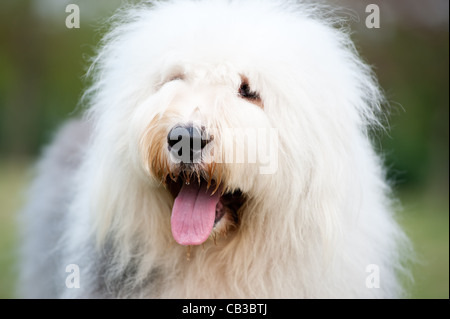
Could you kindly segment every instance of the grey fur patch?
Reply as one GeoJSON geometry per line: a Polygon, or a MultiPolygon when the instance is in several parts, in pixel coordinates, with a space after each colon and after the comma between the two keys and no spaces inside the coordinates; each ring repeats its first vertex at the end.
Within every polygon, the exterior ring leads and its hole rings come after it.
{"type": "Polygon", "coordinates": [[[36,176],[28,194],[27,206],[22,211],[20,217],[22,246],[21,255],[21,269],[19,289],[20,296],[28,298],[54,298],[59,296],[61,284],[60,279],[64,284],[65,268],[59,264],[63,255],[59,246],[62,236],[67,228],[66,221],[68,207],[73,198],[72,180],[81,162],[85,147],[88,142],[91,130],[88,124],[81,120],[71,120],[62,127],[56,135],[53,143],[45,149],[42,158],[36,165],[36,176]]]}

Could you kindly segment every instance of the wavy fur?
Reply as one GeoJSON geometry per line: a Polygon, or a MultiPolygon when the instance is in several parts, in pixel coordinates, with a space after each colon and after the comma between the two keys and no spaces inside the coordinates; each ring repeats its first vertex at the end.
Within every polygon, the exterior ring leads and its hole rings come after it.
{"type": "MultiPolygon", "coordinates": [[[[22,286],[25,296],[113,298],[392,298],[403,296],[398,274],[404,271],[402,262],[407,240],[394,219],[390,189],[386,183],[380,158],[375,153],[368,135],[371,128],[381,126],[378,120],[383,98],[373,72],[359,57],[345,28],[334,28],[342,21],[323,8],[294,1],[266,1],[201,0],[197,1],[164,1],[128,7],[120,12],[112,22],[112,29],[105,37],[90,72],[93,82],[84,99],[90,103],[85,119],[66,126],[42,159],[37,180],[24,216],[27,223],[22,286]],[[249,199],[241,209],[239,226],[229,236],[207,241],[203,247],[192,247],[188,262],[185,248],[174,242],[170,229],[170,218],[173,199],[161,182],[173,169],[167,161],[165,139],[170,126],[190,120],[199,120],[220,133],[225,128],[276,128],[278,132],[278,171],[273,175],[260,175],[254,165],[224,164],[210,174],[224,181],[229,189],[241,189],[249,199]],[[242,76],[246,77],[263,101],[263,108],[239,98],[237,94],[242,76]],[[67,289],[64,284],[66,264],[78,264],[81,270],[81,289],[67,289]],[[366,288],[367,268],[371,263],[380,267],[380,289],[366,288]],[[66,158],[77,158],[56,180],[48,174],[61,171],[66,158]],[[52,220],[56,214],[60,223],[46,223],[41,219],[52,220]],[[78,137],[88,129],[91,134],[83,140],[78,137]],[[67,152],[67,143],[81,146],[67,152]],[[59,240],[42,236],[54,232],[59,240]]],[[[234,142],[219,135],[226,153],[234,142]]]]}

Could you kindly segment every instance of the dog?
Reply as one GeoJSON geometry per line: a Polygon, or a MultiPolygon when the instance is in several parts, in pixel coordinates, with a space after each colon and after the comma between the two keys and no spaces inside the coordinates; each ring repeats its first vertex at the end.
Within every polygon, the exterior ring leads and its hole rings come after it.
{"type": "Polygon", "coordinates": [[[174,0],[131,5],[118,12],[89,70],[92,81],[82,100],[88,105],[83,117],[65,124],[38,164],[37,173],[23,217],[24,243],[20,286],[24,296],[34,298],[399,298],[405,293],[398,275],[405,271],[403,260],[407,239],[394,217],[394,202],[381,159],[372,146],[370,133],[381,127],[383,96],[372,70],[359,56],[345,27],[326,7],[294,1],[174,0]]]}

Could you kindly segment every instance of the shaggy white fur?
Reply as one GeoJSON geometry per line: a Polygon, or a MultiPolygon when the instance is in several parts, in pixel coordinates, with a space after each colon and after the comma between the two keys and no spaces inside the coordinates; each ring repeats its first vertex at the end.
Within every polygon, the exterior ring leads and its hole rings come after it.
{"type": "Polygon", "coordinates": [[[231,298],[388,298],[401,296],[402,290],[397,273],[402,271],[402,247],[407,240],[393,218],[389,188],[385,181],[382,163],[374,151],[368,135],[371,127],[380,125],[377,119],[383,99],[370,68],[359,58],[345,29],[334,27],[340,21],[324,8],[291,1],[269,1],[200,0],[156,2],[127,8],[117,15],[112,29],[106,36],[90,71],[94,82],[85,95],[90,105],[85,119],[67,125],[44,156],[24,217],[26,223],[22,289],[27,297],[88,297],[231,298]],[[215,139],[211,142],[217,153],[244,152],[250,142],[237,143],[232,134],[223,133],[229,128],[276,130],[276,154],[270,153],[278,168],[272,174],[261,174],[259,163],[214,163],[202,163],[190,169],[172,162],[167,142],[168,133],[180,123],[199,125],[215,139]],[[175,241],[171,214],[181,186],[171,179],[186,182],[191,171],[194,179],[220,187],[221,195],[233,194],[239,197],[234,210],[229,207],[204,244],[187,248],[175,241]],[[80,288],[66,288],[66,267],[71,263],[80,267],[80,288]],[[369,264],[379,268],[379,288],[367,285],[369,264]]]}

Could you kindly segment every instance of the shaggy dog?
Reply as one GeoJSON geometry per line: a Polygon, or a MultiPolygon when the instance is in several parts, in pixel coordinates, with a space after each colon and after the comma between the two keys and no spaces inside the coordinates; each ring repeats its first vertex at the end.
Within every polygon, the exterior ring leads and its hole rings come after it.
{"type": "Polygon", "coordinates": [[[41,160],[29,203],[24,213],[25,231],[22,289],[26,297],[139,298],[344,298],[399,297],[402,291],[397,274],[402,270],[402,246],[404,235],[393,218],[389,188],[385,181],[381,160],[375,153],[369,138],[370,128],[380,126],[378,119],[383,98],[371,70],[359,57],[345,29],[334,27],[341,22],[325,9],[295,1],[268,1],[201,0],[159,2],[130,6],[116,15],[112,29],[106,36],[90,70],[92,84],[84,96],[90,105],[83,119],[72,121],[62,129],[41,160]]]}

